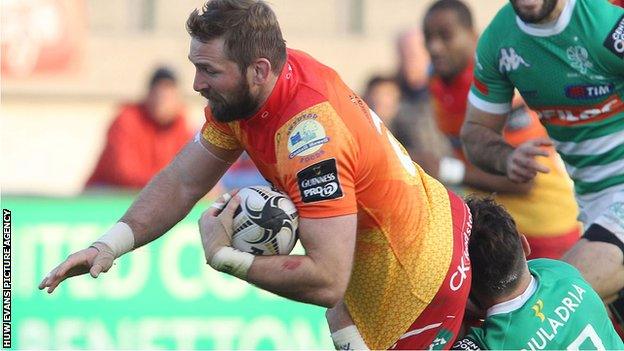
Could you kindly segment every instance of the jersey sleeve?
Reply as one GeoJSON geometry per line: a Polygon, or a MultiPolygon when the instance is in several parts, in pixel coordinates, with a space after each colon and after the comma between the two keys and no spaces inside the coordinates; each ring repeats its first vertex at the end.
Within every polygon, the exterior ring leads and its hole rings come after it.
{"type": "Polygon", "coordinates": [[[277,172],[282,186],[296,206],[300,216],[306,218],[325,218],[358,213],[355,194],[355,179],[357,148],[354,138],[329,102],[322,102],[299,113],[281,128],[276,135],[277,172]]]}
{"type": "Polygon", "coordinates": [[[491,26],[483,34],[479,40],[475,57],[475,64],[473,82],[471,86],[468,98],[469,102],[477,108],[483,111],[494,114],[507,114],[511,109],[511,103],[513,96],[514,87],[499,67],[499,54],[494,48],[492,44],[494,39],[491,34],[492,28],[491,26]]]}
{"type": "Polygon", "coordinates": [[[204,111],[205,115],[205,122],[201,130],[201,134],[202,138],[211,144],[220,148],[228,150],[235,150],[242,149],[242,146],[228,124],[217,122],[207,106],[204,111]]]}

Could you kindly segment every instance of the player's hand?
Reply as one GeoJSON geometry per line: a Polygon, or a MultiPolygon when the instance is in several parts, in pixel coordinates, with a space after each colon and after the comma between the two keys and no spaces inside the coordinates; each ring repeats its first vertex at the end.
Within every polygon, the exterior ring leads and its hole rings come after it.
{"type": "Polygon", "coordinates": [[[205,211],[202,215],[199,221],[199,228],[202,244],[207,262],[209,262],[217,251],[222,247],[231,246],[231,242],[233,229],[233,219],[235,211],[240,204],[240,199],[237,195],[230,199],[230,194],[225,194],[215,202],[215,204],[205,211]],[[227,205],[223,209],[223,204],[227,205]]]}
{"type": "Polygon", "coordinates": [[[553,145],[552,141],[546,138],[538,138],[524,143],[519,146],[511,153],[507,159],[507,177],[512,181],[518,183],[524,183],[533,179],[537,174],[537,172],[543,173],[547,173],[550,171],[548,167],[537,162],[536,157],[539,156],[549,156],[549,151],[543,147],[549,147],[553,145]]]}
{"type": "Polygon", "coordinates": [[[68,278],[79,275],[90,273],[93,278],[97,278],[101,272],[107,272],[111,267],[115,258],[113,252],[108,245],[99,242],[95,242],[92,246],[72,254],[63,262],[46,275],[39,285],[40,290],[48,288],[47,292],[52,293],[61,282],[68,278]]]}

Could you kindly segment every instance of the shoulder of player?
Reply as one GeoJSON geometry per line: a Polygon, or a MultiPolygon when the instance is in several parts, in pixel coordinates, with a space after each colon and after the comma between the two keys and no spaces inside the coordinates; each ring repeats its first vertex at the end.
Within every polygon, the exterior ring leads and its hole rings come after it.
{"type": "Polygon", "coordinates": [[[508,3],[502,7],[484,30],[480,37],[479,43],[487,41],[490,45],[506,37],[516,29],[517,29],[516,20],[516,16],[511,5],[508,3]]]}
{"type": "Polygon", "coordinates": [[[543,276],[547,275],[548,277],[552,277],[557,280],[564,279],[571,279],[580,278],[581,276],[580,272],[573,266],[563,261],[543,258],[538,259],[528,260],[529,269],[533,272],[543,276]]]}
{"type": "MultiPolygon", "coordinates": [[[[341,102],[337,102],[336,98],[329,96],[316,87],[305,83],[301,83],[298,88],[295,96],[289,104],[284,110],[284,115],[289,116],[286,123],[289,124],[299,119],[303,116],[313,114],[324,119],[338,118],[344,120],[347,116],[348,112],[341,108],[341,102]]],[[[345,102],[356,104],[361,100],[362,108],[367,108],[365,104],[355,93],[349,92],[345,92],[344,98],[345,102]]]]}

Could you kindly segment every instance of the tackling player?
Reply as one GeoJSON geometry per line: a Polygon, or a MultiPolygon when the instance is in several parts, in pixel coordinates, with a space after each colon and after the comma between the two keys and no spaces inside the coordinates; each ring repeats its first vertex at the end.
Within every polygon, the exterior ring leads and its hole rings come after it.
{"type": "Polygon", "coordinates": [[[525,260],[531,249],[525,237],[519,234],[514,221],[502,206],[489,199],[473,198],[466,200],[473,216],[473,231],[468,245],[473,267],[473,278],[470,299],[487,313],[482,327],[473,329],[461,340],[454,344],[453,349],[462,350],[490,349],[495,350],[624,350],[624,344],[615,331],[601,299],[575,268],[561,261],[546,259],[525,260]]]}
{"type": "MultiPolygon", "coordinates": [[[[516,147],[510,146],[501,135],[509,112],[514,89],[518,90],[531,109],[537,111],[565,165],[574,183],[581,221],[586,225],[583,237],[563,258],[579,269],[585,278],[607,303],[616,299],[624,284],[624,10],[605,1],[586,0],[512,0],[510,4],[501,9],[479,40],[472,87],[469,96],[470,103],[461,136],[468,157],[476,165],[490,172],[507,176],[510,180],[520,183],[532,180],[537,174],[553,171],[535,160],[535,156],[548,156],[548,151],[542,147],[552,145],[547,139],[526,142],[516,147]]],[[[610,305],[614,312],[624,318],[624,303],[610,305]]]]}
{"type": "MultiPolygon", "coordinates": [[[[189,59],[196,68],[194,88],[210,102],[205,111],[206,123],[194,142],[189,143],[173,162],[150,182],[120,221],[91,247],[73,254],[46,277],[39,286],[51,292],[67,277],[90,271],[94,277],[110,268],[114,258],[158,238],[186,215],[199,198],[212,188],[231,163],[245,150],[266,179],[292,199],[300,216],[299,237],[307,253],[302,256],[255,256],[232,249],[224,221],[232,214],[234,202],[217,218],[213,210],[205,212],[200,222],[200,230],[207,261],[212,267],[238,277],[267,290],[294,300],[332,308],[341,300],[361,333],[360,347],[425,349],[430,347],[449,348],[460,327],[470,285],[470,265],[467,249],[470,227],[470,214],[462,200],[426,174],[415,164],[381,121],[335,72],[301,51],[287,49],[273,11],[261,0],[213,0],[206,3],[201,12],[193,12],[186,23],[191,39],[189,59]]],[[[332,331],[336,342],[359,337],[353,328],[332,331]]]]}
{"type": "MultiPolygon", "coordinates": [[[[552,170],[549,174],[538,174],[533,181],[520,184],[511,181],[504,176],[489,174],[466,162],[461,146],[459,135],[466,111],[467,97],[472,80],[474,64],[473,58],[478,36],[474,28],[471,11],[461,0],[441,0],[434,3],[426,12],[423,28],[427,50],[431,56],[434,74],[430,82],[430,89],[438,128],[448,137],[457,157],[440,159],[438,171],[430,174],[447,183],[467,186],[469,191],[496,192],[496,200],[506,208],[517,223],[519,231],[527,237],[532,249],[531,258],[551,258],[558,259],[576,243],[580,236],[580,227],[576,219],[578,209],[575,202],[571,183],[555,152],[538,161],[552,170]]],[[[546,132],[539,122],[535,113],[520,105],[511,112],[503,131],[505,140],[512,145],[516,146],[526,141],[546,136],[546,132]]]]}

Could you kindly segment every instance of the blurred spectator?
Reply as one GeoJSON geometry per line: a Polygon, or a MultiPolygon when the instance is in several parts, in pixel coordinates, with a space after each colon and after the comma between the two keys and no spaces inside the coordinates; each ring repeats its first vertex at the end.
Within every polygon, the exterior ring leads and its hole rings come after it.
{"type": "Polygon", "coordinates": [[[397,80],[393,78],[376,75],[368,80],[364,95],[364,99],[367,104],[382,120],[393,132],[392,123],[399,110],[401,98],[401,91],[397,80]]]}
{"type": "Polygon", "coordinates": [[[426,170],[439,158],[451,154],[450,147],[447,141],[437,128],[432,116],[428,87],[430,67],[429,55],[426,50],[422,33],[420,29],[412,28],[401,34],[397,42],[398,64],[397,79],[401,92],[401,101],[399,110],[394,121],[392,130],[396,138],[400,141],[410,154],[412,158],[426,170]]]}
{"type": "Polygon", "coordinates": [[[398,64],[398,72],[397,77],[401,90],[403,100],[411,102],[415,102],[427,96],[428,73],[430,60],[425,48],[422,32],[419,29],[413,28],[406,31],[400,35],[397,42],[398,64]]]}
{"type": "Polygon", "coordinates": [[[191,137],[191,132],[187,126],[183,110],[183,104],[178,90],[176,76],[169,68],[161,67],[154,72],[149,82],[147,95],[142,102],[121,105],[119,113],[108,130],[106,144],[95,169],[88,181],[86,186],[112,186],[138,189],[144,187],[152,177],[172,160],[177,153],[191,137]]]}

